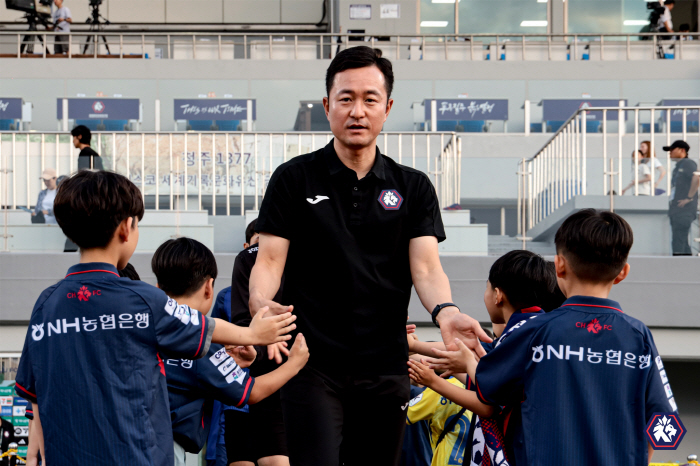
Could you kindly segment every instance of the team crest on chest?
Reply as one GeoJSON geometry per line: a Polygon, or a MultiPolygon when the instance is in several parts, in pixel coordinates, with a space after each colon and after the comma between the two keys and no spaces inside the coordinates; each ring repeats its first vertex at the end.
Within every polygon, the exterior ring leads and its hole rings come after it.
{"type": "Polygon", "coordinates": [[[397,190],[393,189],[388,189],[382,191],[379,196],[378,201],[382,206],[386,210],[398,210],[402,204],[403,199],[397,190]]]}

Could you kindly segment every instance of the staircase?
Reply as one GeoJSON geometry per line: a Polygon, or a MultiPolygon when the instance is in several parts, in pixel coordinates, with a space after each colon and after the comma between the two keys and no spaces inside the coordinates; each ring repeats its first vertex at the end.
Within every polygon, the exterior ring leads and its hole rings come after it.
{"type": "MultiPolygon", "coordinates": [[[[517,239],[514,237],[495,235],[488,235],[488,254],[491,255],[500,256],[510,251],[522,249],[522,241],[517,239]]],[[[551,256],[555,254],[555,249],[553,244],[545,242],[538,242],[528,241],[526,244],[526,249],[544,256],[551,256]]]]}

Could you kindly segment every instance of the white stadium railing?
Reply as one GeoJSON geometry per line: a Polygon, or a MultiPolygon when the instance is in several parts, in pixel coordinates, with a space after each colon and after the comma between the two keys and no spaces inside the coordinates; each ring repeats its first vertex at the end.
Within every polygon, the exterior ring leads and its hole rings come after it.
{"type": "MultiPolygon", "coordinates": [[[[693,133],[688,132],[688,115],[693,114],[696,122],[700,106],[677,106],[631,107],[596,107],[582,108],[572,115],[534,156],[520,161],[518,169],[518,237],[525,243],[530,239],[527,233],[575,196],[600,195],[610,196],[612,210],[614,205],[614,196],[620,195],[623,189],[623,158],[629,161],[633,174],[631,195],[640,197],[638,159],[631,156],[632,150],[637,150],[642,140],[648,138],[652,149],[658,143],[668,147],[673,140],[681,139],[693,145],[693,139],[700,145],[700,132],[695,128],[693,133]],[[600,115],[598,133],[587,129],[593,111],[600,115]],[[626,116],[634,120],[634,133],[626,135],[626,116]],[[588,164],[592,158],[599,159],[602,154],[602,166],[598,162],[593,172],[588,164]],[[634,137],[634,148],[627,143],[623,150],[623,138],[634,137]],[[677,122],[679,114],[681,126],[673,131],[671,122],[677,122]],[[608,125],[617,127],[615,132],[608,132],[608,125]],[[642,128],[641,119],[648,122],[648,128],[642,128]],[[615,139],[614,148],[609,148],[611,137],[615,139]],[[596,185],[595,193],[588,185],[596,185]]],[[[671,161],[669,152],[664,152],[664,156],[658,158],[666,169],[665,192],[663,196],[668,197],[671,192],[671,161]]],[[[656,178],[654,168],[651,168],[652,178],[650,196],[655,196],[654,182],[656,178]]],[[[655,150],[650,150],[650,167],[654,166],[655,150]]]]}
{"type": "MultiPolygon", "coordinates": [[[[450,34],[410,35],[322,34],[262,34],[186,32],[159,33],[155,32],[138,33],[106,30],[98,32],[72,32],[68,34],[69,44],[67,58],[135,58],[229,60],[312,60],[333,58],[338,51],[352,46],[367,45],[382,50],[384,56],[390,60],[521,61],[642,60],[669,59],[700,60],[700,33],[686,33],[679,35],[654,33],[614,34],[450,34]]],[[[0,58],[54,58],[60,56],[51,54],[55,36],[64,34],[42,31],[2,31],[0,35],[0,58]]]]}
{"type": "MultiPolygon", "coordinates": [[[[240,215],[244,215],[246,200],[252,199],[253,209],[258,209],[271,174],[279,165],[296,156],[316,150],[326,145],[332,138],[332,133],[298,132],[279,133],[235,132],[95,132],[92,137],[93,146],[101,155],[104,168],[128,176],[140,189],[146,200],[151,202],[156,210],[203,210],[203,198],[210,205],[212,215],[230,215],[234,212],[230,204],[240,202],[240,215]]],[[[35,204],[40,190],[44,189],[40,177],[44,168],[55,168],[59,176],[72,174],[77,168],[78,150],[73,147],[69,134],[56,132],[0,132],[0,205],[4,210],[6,228],[8,211],[23,207],[30,208],[35,204]]],[[[380,151],[400,163],[424,172],[435,186],[441,208],[460,202],[461,140],[455,133],[388,132],[380,134],[377,141],[380,151]]]]}

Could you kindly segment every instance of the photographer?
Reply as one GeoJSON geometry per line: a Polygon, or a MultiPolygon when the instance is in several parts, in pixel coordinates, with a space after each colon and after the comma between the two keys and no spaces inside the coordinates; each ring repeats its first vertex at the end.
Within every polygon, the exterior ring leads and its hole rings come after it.
{"type": "Polygon", "coordinates": [[[661,4],[661,6],[659,9],[660,14],[658,19],[656,23],[656,28],[658,32],[665,33],[673,33],[673,26],[671,12],[675,5],[675,0],[667,0],[661,4]],[[664,10],[661,13],[661,8],[664,10]]]}
{"type": "MultiPolygon", "coordinates": [[[[72,22],[71,12],[67,7],[63,6],[63,0],[53,0],[56,7],[53,13],[53,26],[48,29],[58,32],[70,33],[70,25],[72,22]]],[[[67,54],[69,50],[69,35],[56,35],[55,37],[54,54],[67,54]]]]}

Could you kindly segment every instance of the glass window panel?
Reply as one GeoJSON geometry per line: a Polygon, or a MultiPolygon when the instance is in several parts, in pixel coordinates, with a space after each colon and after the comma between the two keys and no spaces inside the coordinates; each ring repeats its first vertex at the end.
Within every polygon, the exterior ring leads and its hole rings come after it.
{"type": "Polygon", "coordinates": [[[529,34],[536,33],[542,34],[547,32],[547,3],[542,3],[535,0],[461,0],[459,7],[459,34],[480,33],[512,33],[516,34],[521,33],[529,34]],[[543,22],[541,26],[530,27],[522,26],[523,21],[536,21],[543,22]]]}

